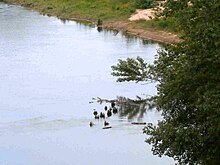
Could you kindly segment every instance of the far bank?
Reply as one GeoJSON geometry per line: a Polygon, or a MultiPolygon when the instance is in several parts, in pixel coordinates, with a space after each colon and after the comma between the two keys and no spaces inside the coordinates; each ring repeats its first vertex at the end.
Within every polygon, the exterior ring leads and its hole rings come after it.
{"type": "Polygon", "coordinates": [[[80,21],[84,21],[92,23],[97,25],[97,20],[102,20],[102,27],[106,29],[113,30],[122,31],[126,35],[130,35],[140,37],[140,38],[152,40],[164,43],[169,43],[174,44],[180,41],[178,35],[154,27],[148,26],[142,26],[144,21],[133,22],[128,20],[131,14],[135,12],[135,8],[133,8],[131,1],[113,0],[96,0],[92,1],[84,0],[68,0],[64,1],[60,0],[46,0],[48,1],[42,0],[3,0],[4,2],[11,3],[18,5],[24,6],[40,12],[40,13],[45,14],[52,16],[56,16],[62,19],[69,20],[80,21]]]}

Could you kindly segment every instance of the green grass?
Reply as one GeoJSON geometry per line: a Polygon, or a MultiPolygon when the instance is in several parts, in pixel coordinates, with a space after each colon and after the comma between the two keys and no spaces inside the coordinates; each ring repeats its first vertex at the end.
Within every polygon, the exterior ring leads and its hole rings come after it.
{"type": "MultiPolygon", "coordinates": [[[[10,2],[16,2],[25,6],[28,6],[45,14],[54,15],[59,17],[63,19],[69,19],[73,18],[90,20],[92,22],[96,22],[100,18],[103,22],[114,21],[127,21],[131,14],[135,12],[135,7],[134,0],[4,0],[10,2]]],[[[149,28],[159,30],[163,30],[173,32],[177,32],[178,30],[174,19],[169,18],[165,20],[158,19],[149,21],[138,21],[133,24],[141,28],[149,28]]]]}
{"type": "Polygon", "coordinates": [[[131,14],[131,13],[135,11],[134,7],[133,2],[132,0],[6,0],[4,1],[13,2],[17,2],[27,6],[33,7],[38,10],[42,12],[47,14],[56,15],[63,18],[79,17],[89,19],[93,21],[94,20],[100,19],[108,21],[111,20],[124,20],[128,18],[131,14]]]}
{"type": "Polygon", "coordinates": [[[168,18],[164,19],[164,18],[162,19],[155,19],[147,21],[142,21],[144,20],[138,21],[136,22],[138,27],[145,28],[158,30],[162,30],[174,33],[178,33],[179,31],[178,25],[175,19],[176,18],[168,18]]]}

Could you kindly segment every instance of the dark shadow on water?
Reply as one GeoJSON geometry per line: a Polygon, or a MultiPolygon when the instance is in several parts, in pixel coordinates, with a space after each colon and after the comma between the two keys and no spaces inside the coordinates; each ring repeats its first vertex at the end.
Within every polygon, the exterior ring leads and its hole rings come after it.
{"type": "Polygon", "coordinates": [[[68,20],[63,18],[59,18],[59,19],[63,24],[67,24],[65,23],[70,22],[68,20]]]}
{"type": "MultiPolygon", "coordinates": [[[[96,28],[98,32],[110,33],[114,36],[118,36],[116,35],[121,34],[125,37],[126,41],[126,43],[130,43],[133,44],[135,42],[139,42],[140,40],[141,44],[146,45],[152,46],[150,45],[159,44],[162,48],[165,44],[158,42],[152,40],[142,39],[140,37],[126,33],[127,32],[120,31],[116,29],[107,29],[103,28],[102,23],[99,22],[99,19],[97,23],[93,22],[91,22],[91,20],[84,19],[80,19],[74,18],[68,19],[60,17],[56,17],[64,24],[65,24],[69,22],[73,21],[78,25],[84,27],[86,29],[96,28]]],[[[46,16],[50,17],[49,15],[46,16]]]]}
{"type": "Polygon", "coordinates": [[[142,42],[143,45],[150,45],[158,43],[159,42],[152,41],[154,40],[149,40],[143,39],[142,42]]]}
{"type": "Polygon", "coordinates": [[[98,98],[97,101],[98,102],[101,104],[106,103],[115,103],[118,110],[118,114],[119,118],[123,118],[126,117],[129,121],[137,119],[137,121],[142,121],[142,120],[144,116],[147,112],[152,110],[155,109],[155,99],[154,97],[144,98],[144,99],[138,96],[137,97],[136,99],[132,99],[120,96],[113,100],[110,100],[98,98]]]}
{"type": "Polygon", "coordinates": [[[98,32],[102,32],[103,31],[103,27],[102,26],[98,26],[97,29],[98,32]]]}
{"type": "Polygon", "coordinates": [[[147,113],[147,111],[151,110],[155,107],[153,102],[152,102],[148,100],[133,100],[123,97],[119,97],[118,99],[120,103],[118,104],[119,110],[119,117],[127,117],[129,121],[130,120],[137,119],[139,121],[141,121],[144,116],[145,113],[147,113]]]}

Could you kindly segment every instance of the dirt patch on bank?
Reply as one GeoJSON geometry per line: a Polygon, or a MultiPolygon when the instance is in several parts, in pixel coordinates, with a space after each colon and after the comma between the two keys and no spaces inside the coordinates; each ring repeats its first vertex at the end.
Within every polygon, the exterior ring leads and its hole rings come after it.
{"type": "Polygon", "coordinates": [[[175,44],[180,42],[181,41],[178,35],[173,34],[168,32],[155,30],[151,29],[144,29],[135,27],[134,23],[128,22],[119,21],[115,22],[110,22],[102,25],[106,29],[108,29],[122,31],[126,36],[126,34],[129,35],[136,36],[144,39],[156,41],[163,43],[175,44]]]}
{"type": "MultiPolygon", "coordinates": [[[[150,29],[136,28],[138,27],[133,25],[135,24],[128,23],[118,22],[107,25],[106,25],[107,27],[110,26],[111,28],[116,27],[120,28],[123,31],[128,34],[134,35],[145,39],[148,39],[156,41],[165,43],[169,43],[174,44],[180,42],[180,38],[176,35],[168,32],[150,29]]],[[[146,21],[151,20],[155,18],[157,14],[159,14],[165,9],[159,5],[158,4],[157,8],[143,9],[137,9],[135,13],[131,15],[132,16],[128,19],[130,22],[141,21],[146,21]]],[[[163,1],[159,3],[163,3],[165,1],[163,1]]]]}
{"type": "MultiPolygon", "coordinates": [[[[153,29],[146,29],[135,26],[135,23],[131,21],[127,20],[128,21],[121,21],[107,22],[103,22],[102,27],[105,29],[112,30],[121,31],[126,35],[130,35],[138,37],[149,40],[157,41],[162,43],[166,43],[173,44],[177,43],[181,41],[179,37],[176,35],[168,32],[155,30],[153,29]]],[[[51,16],[55,16],[63,18],[59,14],[55,12],[51,13],[49,9],[47,11],[47,8],[40,8],[31,4],[26,3],[25,1],[19,0],[2,0],[9,3],[11,3],[21,5],[26,7],[31,8],[38,11],[43,14],[47,14],[51,16]]],[[[93,24],[97,24],[97,22],[91,21],[86,19],[80,18],[81,17],[77,15],[73,18],[71,17],[67,19],[67,20],[91,22],[93,24]]],[[[150,12],[151,14],[151,11],[148,11],[148,17],[149,15],[150,12]]],[[[146,13],[144,14],[141,15],[146,15],[146,13]]],[[[142,19],[142,17],[138,19],[142,19]]],[[[150,17],[147,18],[150,18],[151,16],[150,17]]]]}
{"type": "Polygon", "coordinates": [[[150,20],[155,18],[156,12],[154,9],[144,9],[146,10],[137,9],[135,13],[132,15],[131,16],[129,19],[129,21],[133,21],[146,20],[144,21],[150,20]]]}

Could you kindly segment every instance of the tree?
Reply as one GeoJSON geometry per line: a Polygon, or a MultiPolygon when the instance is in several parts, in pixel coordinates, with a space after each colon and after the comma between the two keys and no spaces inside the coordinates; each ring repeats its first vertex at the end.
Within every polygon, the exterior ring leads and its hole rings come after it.
{"type": "MultiPolygon", "coordinates": [[[[152,145],[152,153],[160,156],[165,155],[172,157],[180,164],[185,165],[187,164],[192,165],[196,164],[205,165],[218,165],[220,161],[220,84],[219,86],[220,78],[220,13],[220,0],[168,0],[165,6],[165,15],[168,16],[170,15],[175,16],[178,21],[182,34],[183,42],[176,45],[168,45],[165,49],[158,51],[159,57],[155,61],[153,65],[145,65],[144,71],[140,72],[136,72],[139,76],[148,75],[141,80],[151,80],[158,81],[159,85],[157,86],[158,94],[156,97],[157,109],[162,111],[163,120],[160,121],[157,126],[149,125],[143,130],[148,136],[146,142],[152,145]]],[[[121,66],[125,63],[129,64],[129,60],[126,60],[113,67],[113,75],[124,77],[125,78],[120,80],[133,81],[135,76],[129,77],[130,73],[129,69],[122,69],[121,66]]],[[[133,65],[127,65],[128,68],[133,65]]],[[[137,66],[136,69],[141,70],[137,66]]]]}

